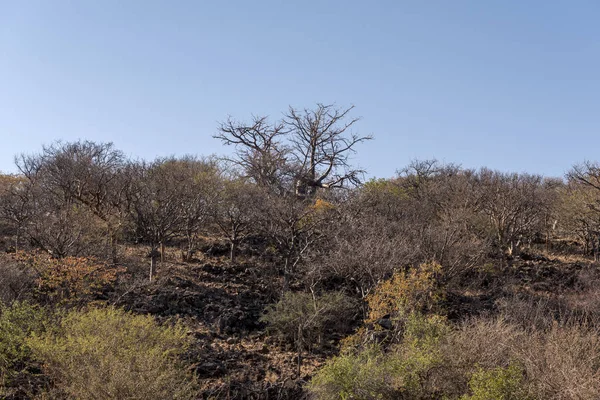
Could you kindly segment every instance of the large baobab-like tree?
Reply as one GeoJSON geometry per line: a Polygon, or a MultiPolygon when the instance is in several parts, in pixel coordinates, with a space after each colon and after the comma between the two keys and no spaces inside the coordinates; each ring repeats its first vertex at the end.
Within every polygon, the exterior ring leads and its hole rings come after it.
{"type": "Polygon", "coordinates": [[[312,197],[319,188],[337,188],[359,183],[363,170],[351,166],[350,159],[358,144],[371,139],[371,136],[362,136],[350,131],[359,118],[349,116],[354,107],[340,108],[334,105],[317,104],[315,108],[298,110],[291,106],[280,122],[269,123],[267,117],[255,117],[250,124],[239,123],[230,119],[219,126],[219,133],[214,137],[229,145],[236,145],[236,157],[233,162],[241,167],[247,176],[252,178],[260,185],[275,188],[281,193],[294,192],[300,197],[312,197]]]}
{"type": "Polygon", "coordinates": [[[371,136],[363,136],[350,132],[351,128],[360,119],[348,116],[355,107],[339,108],[334,105],[317,104],[316,108],[299,110],[290,107],[284,119],[284,125],[288,128],[291,147],[290,154],[296,168],[296,192],[300,195],[313,195],[318,188],[327,188],[342,187],[348,184],[359,184],[361,176],[364,171],[351,166],[349,160],[357,144],[371,139],[371,136]]]}
{"type": "Polygon", "coordinates": [[[219,125],[218,132],[214,137],[221,140],[226,145],[233,145],[236,149],[234,158],[228,160],[241,169],[245,175],[260,186],[278,192],[282,192],[286,176],[286,169],[288,148],[281,142],[286,132],[282,123],[271,124],[267,117],[256,117],[248,124],[236,121],[231,118],[219,125]]]}

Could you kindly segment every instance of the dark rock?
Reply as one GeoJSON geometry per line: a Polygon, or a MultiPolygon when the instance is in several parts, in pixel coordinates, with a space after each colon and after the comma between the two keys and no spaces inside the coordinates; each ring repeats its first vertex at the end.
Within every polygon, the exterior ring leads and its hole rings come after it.
{"type": "Polygon", "coordinates": [[[166,283],[169,285],[181,288],[190,288],[195,286],[195,285],[192,281],[177,276],[174,276],[169,278],[168,279],[166,283]]]}
{"type": "Polygon", "coordinates": [[[260,353],[264,354],[268,354],[270,350],[269,351],[269,347],[265,342],[260,350],[260,353]]]}
{"type": "Polygon", "coordinates": [[[216,257],[228,255],[230,251],[230,247],[229,244],[225,243],[215,243],[208,246],[205,246],[200,249],[205,255],[212,257],[216,257]]]}
{"type": "Polygon", "coordinates": [[[260,325],[256,316],[251,313],[242,310],[238,308],[223,311],[217,322],[219,333],[229,335],[235,333],[246,332],[257,329],[260,325]]]}
{"type": "Polygon", "coordinates": [[[392,321],[388,318],[381,318],[383,319],[379,319],[376,323],[383,328],[389,330],[391,330],[393,327],[392,321]]]}
{"type": "Polygon", "coordinates": [[[223,376],[226,372],[226,368],[224,364],[218,361],[214,360],[215,361],[210,361],[202,363],[196,367],[196,372],[199,377],[216,377],[223,376]]]}
{"type": "Polygon", "coordinates": [[[211,264],[206,264],[201,267],[202,272],[203,271],[209,273],[213,275],[222,275],[224,271],[222,267],[218,266],[215,266],[211,264]]]}

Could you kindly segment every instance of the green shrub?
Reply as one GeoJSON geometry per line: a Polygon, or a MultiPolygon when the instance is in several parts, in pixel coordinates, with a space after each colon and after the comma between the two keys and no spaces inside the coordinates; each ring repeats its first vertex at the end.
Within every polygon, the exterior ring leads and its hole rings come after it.
{"type": "Polygon", "coordinates": [[[378,346],[371,345],[355,353],[346,353],[332,359],[323,366],[315,375],[308,386],[311,393],[321,400],[350,399],[354,400],[381,399],[392,399],[397,397],[397,383],[395,382],[399,363],[393,356],[383,353],[378,346]]]}
{"type": "Polygon", "coordinates": [[[508,367],[504,368],[499,367],[489,370],[480,369],[473,374],[469,382],[469,387],[472,395],[461,396],[461,400],[523,400],[527,398],[523,385],[523,370],[517,364],[511,363],[508,367]]]}
{"type": "Polygon", "coordinates": [[[402,342],[384,353],[380,346],[369,345],[362,349],[345,353],[332,359],[316,373],[308,387],[319,400],[348,399],[371,399],[424,398],[427,394],[424,384],[430,371],[442,362],[442,356],[439,346],[440,341],[450,330],[444,318],[436,316],[425,316],[415,313],[407,317],[402,342]]]}
{"type": "Polygon", "coordinates": [[[47,318],[45,311],[39,307],[26,302],[14,302],[10,307],[0,303],[0,386],[8,385],[11,378],[26,368],[31,351],[26,342],[26,338],[33,332],[40,332],[44,330],[46,324],[47,318]]]}
{"type": "Polygon", "coordinates": [[[424,392],[427,378],[431,370],[435,367],[439,366],[443,361],[443,355],[440,346],[440,341],[450,332],[450,328],[445,319],[436,315],[430,316],[426,316],[416,313],[412,313],[406,320],[403,339],[400,345],[395,347],[394,350],[402,361],[398,370],[398,379],[401,384],[402,392],[415,398],[424,392]]]}
{"type": "Polygon", "coordinates": [[[151,316],[136,315],[114,308],[107,308],[84,311],[72,311],[63,318],[57,328],[42,335],[34,335],[27,341],[37,359],[43,363],[44,372],[52,378],[57,388],[71,397],[83,400],[90,399],[189,399],[194,397],[195,380],[186,370],[177,357],[190,345],[184,327],[178,324],[174,326],[159,326],[151,316]]]}
{"type": "Polygon", "coordinates": [[[389,279],[380,283],[366,298],[369,309],[368,317],[365,322],[378,324],[380,319],[389,318],[395,332],[402,329],[407,317],[416,314],[441,314],[440,304],[444,297],[444,291],[439,287],[438,278],[442,271],[441,266],[435,263],[424,263],[407,271],[396,273],[389,279]]]}

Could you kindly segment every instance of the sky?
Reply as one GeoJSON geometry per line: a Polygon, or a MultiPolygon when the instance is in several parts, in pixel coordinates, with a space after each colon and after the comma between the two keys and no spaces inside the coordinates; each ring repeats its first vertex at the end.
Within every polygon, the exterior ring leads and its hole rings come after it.
{"type": "Polygon", "coordinates": [[[600,159],[600,1],[352,1],[322,0],[282,1],[266,0],[247,1],[55,0],[0,0],[0,172],[16,172],[13,160],[16,154],[37,152],[55,140],[70,141],[81,139],[112,143],[133,158],[191,154],[227,154],[232,151],[213,138],[219,123],[229,116],[245,122],[255,115],[267,115],[276,121],[288,107],[311,108],[318,103],[354,106],[353,116],[362,118],[354,127],[355,134],[373,135],[375,139],[358,147],[352,163],[368,171],[368,177],[390,177],[412,160],[434,158],[472,168],[487,167],[504,171],[539,173],[548,176],[562,176],[574,163],[600,159]]]}

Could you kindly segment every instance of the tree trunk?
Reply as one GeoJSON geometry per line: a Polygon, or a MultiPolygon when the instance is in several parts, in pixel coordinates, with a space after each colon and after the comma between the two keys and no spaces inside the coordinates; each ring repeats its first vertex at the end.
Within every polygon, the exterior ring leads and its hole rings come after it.
{"type": "Polygon", "coordinates": [[[189,262],[192,259],[194,250],[194,235],[191,229],[187,229],[186,232],[187,245],[186,247],[185,254],[182,250],[183,257],[183,261],[189,262]]]}
{"type": "Polygon", "coordinates": [[[289,256],[286,256],[284,263],[284,276],[283,289],[283,293],[286,293],[289,289],[289,256]]]}
{"type": "Polygon", "coordinates": [[[15,253],[17,253],[19,249],[20,230],[20,228],[18,225],[16,229],[15,244],[15,253]]]}
{"type": "Polygon", "coordinates": [[[188,243],[185,255],[185,259],[184,261],[188,262],[192,259],[193,255],[193,242],[191,238],[189,238],[188,241],[188,243]]]}
{"type": "Polygon", "coordinates": [[[165,258],[164,252],[165,254],[165,249],[164,242],[161,241],[160,246],[160,259],[161,263],[164,262],[165,258]]]}
{"type": "Polygon", "coordinates": [[[232,240],[231,242],[230,249],[230,260],[231,264],[234,264],[235,262],[237,246],[237,244],[236,240],[232,240]]]}
{"type": "Polygon", "coordinates": [[[298,331],[297,352],[297,378],[299,379],[301,375],[302,355],[302,336],[303,338],[302,331],[302,325],[301,323],[298,327],[298,331]]]}
{"type": "Polygon", "coordinates": [[[508,251],[509,256],[515,257],[519,256],[520,252],[520,242],[519,240],[515,241],[516,240],[511,240],[509,244],[508,251]]]}
{"type": "Polygon", "coordinates": [[[156,257],[153,249],[153,253],[151,254],[150,261],[150,268],[149,277],[149,281],[152,282],[153,276],[155,270],[156,264],[156,257]]]}
{"type": "Polygon", "coordinates": [[[117,251],[117,237],[116,233],[111,228],[110,237],[111,257],[112,262],[113,264],[117,264],[118,260],[117,251]]]}

